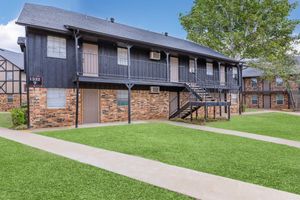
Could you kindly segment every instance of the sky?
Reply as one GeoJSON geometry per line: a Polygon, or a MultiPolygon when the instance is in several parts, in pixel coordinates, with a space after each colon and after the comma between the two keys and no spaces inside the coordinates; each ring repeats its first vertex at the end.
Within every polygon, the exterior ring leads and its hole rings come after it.
{"type": "MultiPolygon", "coordinates": [[[[25,2],[34,3],[53,6],[105,19],[112,17],[115,18],[116,22],[160,33],[167,32],[172,36],[184,39],[186,38],[186,33],[180,24],[179,19],[179,13],[187,13],[191,8],[193,4],[193,0],[26,0],[7,0],[2,2],[0,16],[0,48],[3,48],[15,51],[20,51],[16,43],[17,37],[24,35],[24,28],[15,24],[14,22],[18,16],[25,2]]],[[[297,9],[292,12],[290,17],[293,19],[300,19],[300,1],[297,9]]],[[[300,26],[298,26],[295,32],[300,34],[300,26]]],[[[294,2],[295,0],[290,0],[294,2]]]]}

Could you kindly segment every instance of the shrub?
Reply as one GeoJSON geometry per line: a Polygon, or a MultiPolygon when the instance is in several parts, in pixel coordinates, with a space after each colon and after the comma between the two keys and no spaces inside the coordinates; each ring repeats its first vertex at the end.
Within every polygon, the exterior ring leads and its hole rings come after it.
{"type": "Polygon", "coordinates": [[[26,109],[24,108],[15,108],[11,110],[11,114],[12,118],[13,127],[17,127],[23,125],[25,125],[27,121],[26,116],[26,109]]]}

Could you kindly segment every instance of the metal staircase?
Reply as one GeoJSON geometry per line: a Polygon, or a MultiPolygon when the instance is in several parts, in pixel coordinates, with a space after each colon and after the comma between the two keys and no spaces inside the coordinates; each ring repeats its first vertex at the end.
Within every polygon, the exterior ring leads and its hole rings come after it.
{"type": "Polygon", "coordinates": [[[188,92],[188,96],[186,101],[181,104],[178,109],[169,116],[170,119],[175,118],[179,118],[184,119],[188,117],[188,116],[192,116],[193,113],[201,107],[203,106],[207,107],[208,106],[222,106],[227,105],[227,102],[223,102],[217,101],[217,99],[212,96],[208,91],[200,86],[196,83],[185,83],[185,88],[188,92]]]}

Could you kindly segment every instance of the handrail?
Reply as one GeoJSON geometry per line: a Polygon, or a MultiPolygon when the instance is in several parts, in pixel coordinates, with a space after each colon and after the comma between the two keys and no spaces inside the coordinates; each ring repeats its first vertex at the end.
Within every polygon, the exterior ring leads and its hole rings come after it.
{"type": "Polygon", "coordinates": [[[289,82],[287,82],[286,85],[287,91],[290,98],[291,104],[292,104],[292,108],[295,109],[296,107],[296,105],[294,97],[292,92],[291,89],[289,82]]]}

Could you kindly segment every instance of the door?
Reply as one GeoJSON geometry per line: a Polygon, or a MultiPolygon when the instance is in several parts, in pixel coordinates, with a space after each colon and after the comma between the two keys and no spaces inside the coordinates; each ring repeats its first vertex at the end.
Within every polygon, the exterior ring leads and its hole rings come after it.
{"type": "Polygon", "coordinates": [[[220,85],[223,86],[225,85],[225,80],[226,82],[225,75],[225,66],[220,66],[220,85]]]}
{"type": "Polygon", "coordinates": [[[97,123],[99,122],[98,118],[99,120],[98,112],[99,114],[99,99],[98,90],[94,89],[84,89],[83,92],[83,123],[97,123]]]}
{"type": "Polygon", "coordinates": [[[178,102],[179,98],[177,94],[177,92],[170,92],[169,95],[169,100],[170,104],[169,102],[170,107],[169,109],[170,115],[174,113],[178,110],[178,105],[179,107],[178,102]]]}
{"type": "Polygon", "coordinates": [[[86,76],[98,76],[98,68],[99,70],[98,61],[98,45],[93,44],[83,43],[83,75],[86,76]]]}
{"type": "Polygon", "coordinates": [[[171,82],[178,82],[179,78],[179,62],[177,57],[170,57],[170,78],[171,82]]]}
{"type": "Polygon", "coordinates": [[[265,91],[269,91],[270,89],[270,82],[268,80],[264,80],[263,85],[264,92],[265,91]]]}
{"type": "Polygon", "coordinates": [[[264,100],[263,105],[264,105],[264,109],[270,109],[271,107],[270,103],[271,105],[271,99],[270,95],[264,95],[264,99],[262,100],[264,100]]]}

